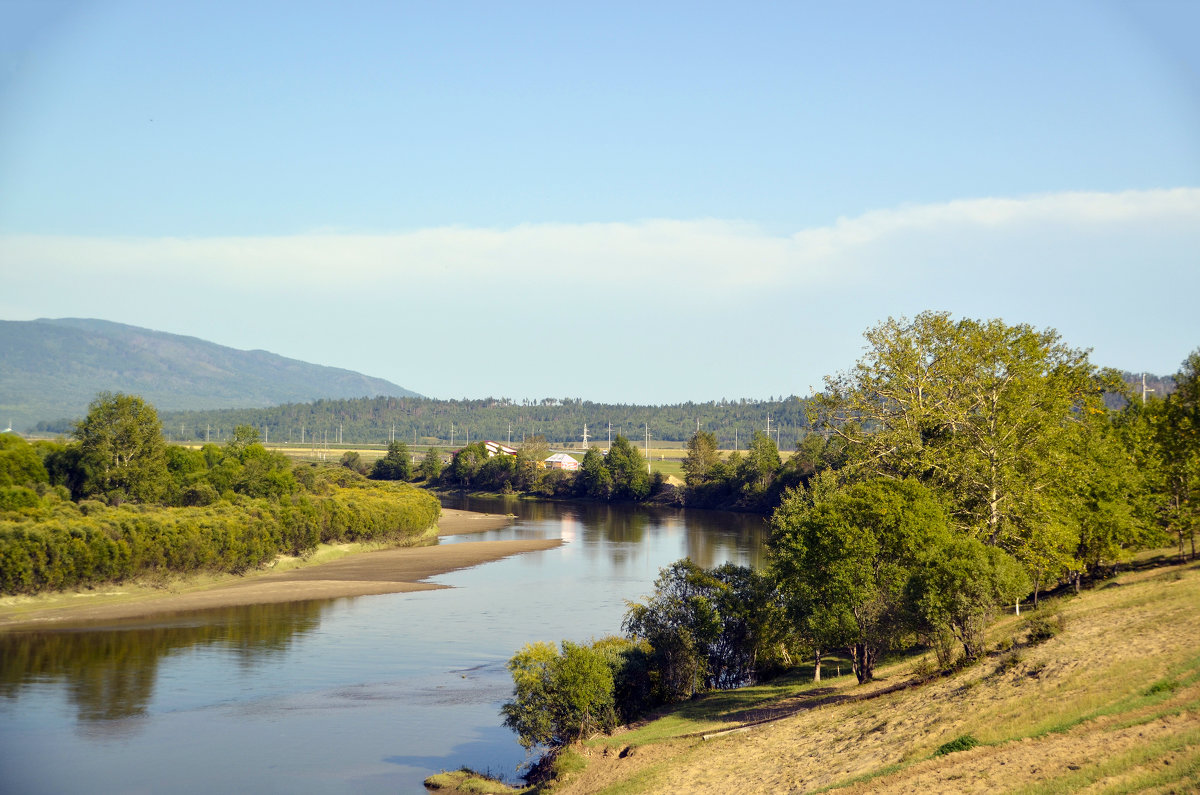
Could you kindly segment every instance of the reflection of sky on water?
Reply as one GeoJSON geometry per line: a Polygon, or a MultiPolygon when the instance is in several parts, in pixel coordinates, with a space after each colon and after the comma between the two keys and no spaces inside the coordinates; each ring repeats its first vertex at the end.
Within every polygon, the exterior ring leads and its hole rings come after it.
{"type": "Polygon", "coordinates": [[[497,711],[512,689],[504,663],[524,642],[588,639],[618,632],[627,601],[648,595],[660,568],[685,555],[707,567],[729,560],[758,566],[763,538],[761,518],[736,515],[635,510],[603,505],[550,504],[497,501],[460,506],[519,515],[510,528],[443,539],[447,544],[514,538],[564,538],[564,545],[433,578],[452,590],[207,611],[86,632],[0,634],[0,762],[6,792],[221,791],[233,787],[264,792],[417,792],[425,775],[465,764],[510,776],[525,756],[509,730],[503,728],[497,711]]]}

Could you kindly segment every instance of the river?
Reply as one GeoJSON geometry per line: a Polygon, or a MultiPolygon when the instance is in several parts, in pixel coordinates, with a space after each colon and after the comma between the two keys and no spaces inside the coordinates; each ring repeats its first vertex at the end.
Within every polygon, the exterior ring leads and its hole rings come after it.
{"type": "Polygon", "coordinates": [[[4,793],[208,793],[226,791],[343,793],[424,792],[421,781],[432,773],[465,765],[513,780],[526,755],[499,717],[499,707],[512,693],[505,661],[527,641],[586,640],[618,632],[627,601],[649,595],[659,569],[686,555],[707,568],[727,561],[759,566],[765,535],[762,518],[728,513],[463,498],[446,506],[517,514],[517,520],[503,530],[440,539],[442,544],[518,538],[563,538],[564,545],[432,578],[452,589],[204,611],[83,630],[0,634],[0,790],[4,793]]]}

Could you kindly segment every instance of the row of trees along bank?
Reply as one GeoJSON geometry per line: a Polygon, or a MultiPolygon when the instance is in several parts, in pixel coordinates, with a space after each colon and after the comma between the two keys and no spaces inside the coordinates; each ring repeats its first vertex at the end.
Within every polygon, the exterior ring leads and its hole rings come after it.
{"type": "MultiPolygon", "coordinates": [[[[742,686],[806,659],[819,679],[823,657],[835,652],[847,656],[860,683],[870,681],[880,655],[924,646],[933,649],[942,668],[976,660],[986,652],[986,628],[998,609],[1056,586],[1074,587],[1107,575],[1137,550],[1175,543],[1181,561],[1194,556],[1200,493],[1200,350],[1187,357],[1170,396],[1127,395],[1117,410],[1105,398],[1124,387],[1118,374],[1091,366],[1086,353],[1063,345],[1057,333],[992,321],[959,320],[932,311],[909,321],[891,319],[866,333],[868,352],[849,372],[827,379],[825,392],[812,403],[812,433],[798,447],[792,478],[772,516],[768,569],[758,573],[730,565],[705,571],[685,559],[662,571],[651,599],[629,605],[623,635],[587,644],[532,644],[510,659],[515,691],[502,713],[526,747],[556,747],[637,716],[652,705],[685,699],[702,690],[742,686]]],[[[692,494],[723,489],[731,471],[711,438],[700,432],[692,437],[685,471],[692,494]]],[[[1029,638],[1042,638],[1053,623],[1036,611],[1029,638]]],[[[762,487],[782,469],[765,466],[762,487]]]]}
{"type": "Polygon", "coordinates": [[[536,438],[518,447],[515,455],[490,454],[484,442],[471,443],[453,452],[444,468],[437,448],[429,449],[416,467],[405,443],[392,442],[385,457],[369,468],[355,451],[343,455],[342,463],[378,479],[419,479],[442,488],[502,493],[521,493],[541,497],[623,502],[655,501],[678,505],[767,513],[779,504],[784,492],[814,472],[812,442],[820,437],[810,438],[798,445],[798,453],[783,461],[774,440],[761,431],[753,433],[746,453],[718,454],[714,434],[700,431],[691,439],[683,466],[687,476],[687,488],[680,490],[669,484],[661,471],[651,471],[644,453],[623,436],[617,435],[607,450],[588,447],[577,470],[547,469],[543,463],[551,449],[544,439],[536,438]]]}
{"type": "Polygon", "coordinates": [[[307,555],[321,543],[367,540],[414,544],[427,538],[441,511],[436,498],[407,484],[371,481],[344,467],[293,466],[283,454],[263,448],[251,426],[238,427],[225,445],[209,444],[198,450],[164,444],[157,412],[137,396],[104,393],[97,397],[69,443],[39,441],[32,444],[12,434],[0,436],[0,593],[26,593],[80,586],[156,573],[210,571],[240,572],[266,564],[281,554],[307,555]]]}

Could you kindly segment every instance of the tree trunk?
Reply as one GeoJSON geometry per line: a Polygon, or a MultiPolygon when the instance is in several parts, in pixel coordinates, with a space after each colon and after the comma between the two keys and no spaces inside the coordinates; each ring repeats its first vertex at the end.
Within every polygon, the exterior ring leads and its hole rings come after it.
{"type": "Polygon", "coordinates": [[[822,654],[819,649],[814,652],[814,672],[813,681],[817,682],[821,681],[821,664],[822,654]]]}
{"type": "Polygon", "coordinates": [[[858,643],[853,647],[852,651],[854,662],[854,670],[859,683],[864,684],[873,680],[873,670],[875,659],[875,652],[868,644],[862,643],[858,643]]]}

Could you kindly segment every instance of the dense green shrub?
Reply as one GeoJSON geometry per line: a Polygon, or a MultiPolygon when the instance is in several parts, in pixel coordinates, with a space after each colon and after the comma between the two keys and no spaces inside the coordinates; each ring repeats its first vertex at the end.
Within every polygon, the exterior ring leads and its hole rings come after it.
{"type": "Polygon", "coordinates": [[[23,509],[36,508],[41,504],[41,499],[35,490],[22,486],[0,487],[0,511],[19,511],[23,509]]]}
{"type": "Polygon", "coordinates": [[[1023,621],[1027,634],[1027,643],[1036,644],[1049,640],[1062,632],[1065,627],[1065,621],[1061,613],[1043,608],[1027,616],[1023,621]]]}
{"type": "Polygon", "coordinates": [[[205,570],[239,572],[261,566],[282,553],[301,555],[313,550],[319,542],[414,539],[436,522],[441,510],[435,497],[403,484],[359,482],[326,495],[299,495],[276,501],[243,497],[192,508],[110,507],[94,501],[80,505],[42,500],[31,489],[10,490],[23,508],[0,513],[0,593],[28,593],[62,589],[156,573],[187,573],[205,570]]]}
{"type": "Polygon", "coordinates": [[[968,733],[942,745],[934,752],[934,756],[940,756],[961,751],[969,750],[979,745],[978,740],[968,733]]]}
{"type": "Polygon", "coordinates": [[[599,731],[611,731],[616,725],[613,672],[605,655],[592,646],[576,644],[563,640],[560,653],[551,643],[528,644],[509,660],[508,667],[514,681],[514,699],[502,706],[505,724],[517,732],[519,741],[527,750],[536,746],[561,747],[583,739],[599,731]]]}
{"type": "Polygon", "coordinates": [[[37,483],[47,483],[49,479],[47,471],[37,449],[20,437],[13,434],[0,434],[0,487],[9,486],[31,486],[37,483]]]}

